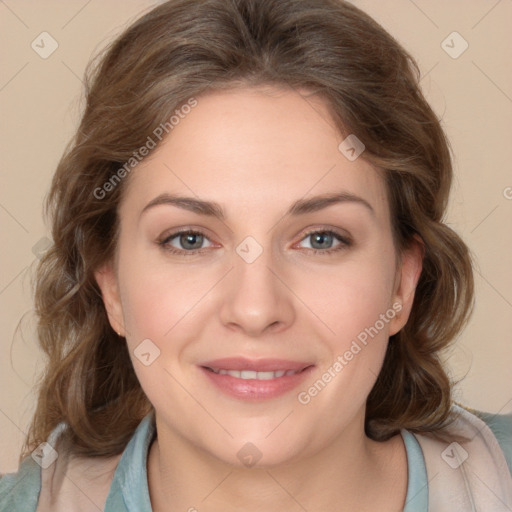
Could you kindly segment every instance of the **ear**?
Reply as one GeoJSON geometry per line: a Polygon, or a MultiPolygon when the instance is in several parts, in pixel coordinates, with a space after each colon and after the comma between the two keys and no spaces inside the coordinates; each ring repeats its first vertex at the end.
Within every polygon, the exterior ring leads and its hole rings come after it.
{"type": "Polygon", "coordinates": [[[94,272],[95,279],[101,291],[103,300],[110,324],[114,331],[121,336],[125,337],[125,328],[124,324],[122,306],[121,302],[117,277],[115,271],[111,262],[105,264],[94,272]]]}
{"type": "Polygon", "coordinates": [[[390,329],[389,336],[393,335],[400,331],[405,325],[411,312],[415,294],[416,287],[421,274],[423,261],[425,250],[424,242],[418,235],[414,235],[414,239],[409,247],[402,252],[400,264],[396,274],[394,292],[392,300],[393,308],[397,313],[395,317],[390,322],[390,329]]]}

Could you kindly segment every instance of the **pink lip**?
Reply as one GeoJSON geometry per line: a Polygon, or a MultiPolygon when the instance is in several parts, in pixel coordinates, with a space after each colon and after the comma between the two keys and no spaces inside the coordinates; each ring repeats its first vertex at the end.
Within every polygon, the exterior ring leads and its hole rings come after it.
{"type": "Polygon", "coordinates": [[[255,371],[269,371],[290,370],[299,371],[311,365],[313,363],[293,361],[281,359],[250,359],[239,357],[232,357],[230,358],[226,358],[218,359],[201,363],[200,366],[215,369],[219,369],[236,370],[240,371],[244,370],[255,371]]]}
{"type": "Polygon", "coordinates": [[[310,373],[315,368],[312,364],[275,359],[250,360],[242,358],[227,358],[203,363],[199,368],[206,377],[222,392],[232,397],[247,401],[261,401],[271,399],[282,395],[297,387],[310,373]],[[268,371],[291,370],[297,371],[298,373],[268,380],[248,379],[241,379],[229,375],[214,373],[210,368],[231,370],[268,371]]]}

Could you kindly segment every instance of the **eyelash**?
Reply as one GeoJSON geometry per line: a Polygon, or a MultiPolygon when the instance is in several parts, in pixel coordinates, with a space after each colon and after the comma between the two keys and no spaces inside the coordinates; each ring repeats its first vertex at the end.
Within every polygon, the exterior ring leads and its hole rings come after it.
{"type": "Polygon", "coordinates": [[[339,245],[329,249],[323,250],[310,248],[306,250],[314,254],[327,255],[333,255],[351,246],[352,242],[349,238],[340,234],[333,230],[317,229],[313,229],[313,230],[306,232],[303,236],[300,241],[301,241],[314,234],[318,233],[331,235],[340,242],[339,245]]]}
{"type": "MultiPolygon", "coordinates": [[[[349,238],[341,235],[335,231],[326,229],[314,229],[304,234],[300,241],[302,241],[310,236],[318,233],[331,235],[341,243],[333,248],[322,250],[323,249],[306,248],[307,251],[316,255],[333,255],[351,246],[352,242],[349,238]]],[[[179,236],[184,234],[199,235],[209,240],[207,236],[200,231],[188,229],[184,229],[172,233],[161,240],[157,242],[162,249],[173,254],[181,256],[190,256],[200,254],[207,252],[209,248],[189,250],[183,250],[177,249],[169,245],[170,241],[179,236]]]]}

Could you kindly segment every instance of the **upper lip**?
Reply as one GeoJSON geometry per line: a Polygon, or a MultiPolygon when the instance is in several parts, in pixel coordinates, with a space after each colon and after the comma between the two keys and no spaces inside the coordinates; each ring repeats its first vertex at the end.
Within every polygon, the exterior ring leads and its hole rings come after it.
{"type": "Polygon", "coordinates": [[[251,359],[240,357],[228,357],[204,362],[200,364],[200,366],[216,370],[222,369],[243,371],[244,370],[261,372],[266,371],[293,370],[296,371],[300,371],[312,365],[312,363],[271,358],[261,359],[251,359]]]}

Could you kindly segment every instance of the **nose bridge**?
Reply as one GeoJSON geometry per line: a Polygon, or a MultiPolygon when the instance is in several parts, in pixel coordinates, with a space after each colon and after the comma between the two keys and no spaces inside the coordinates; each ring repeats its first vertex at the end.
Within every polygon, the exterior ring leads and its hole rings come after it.
{"type": "Polygon", "coordinates": [[[246,237],[236,248],[236,253],[234,257],[234,268],[229,279],[221,310],[221,319],[224,325],[236,326],[251,335],[258,335],[270,326],[283,328],[293,321],[294,314],[290,296],[286,288],[276,277],[276,260],[269,242],[265,247],[252,237],[246,237]]]}

